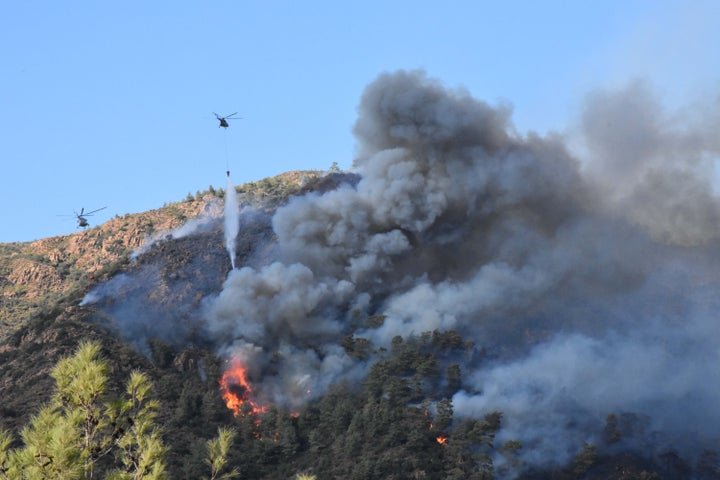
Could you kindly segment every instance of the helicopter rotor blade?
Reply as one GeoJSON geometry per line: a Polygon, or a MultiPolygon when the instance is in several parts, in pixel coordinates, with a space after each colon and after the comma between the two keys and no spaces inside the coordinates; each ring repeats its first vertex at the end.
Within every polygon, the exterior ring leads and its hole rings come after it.
{"type": "MultiPolygon", "coordinates": [[[[90,215],[94,213],[102,210],[108,207],[104,207],[88,212],[84,213],[85,216],[90,215]]],[[[83,215],[82,212],[81,215],[83,215]]]]}

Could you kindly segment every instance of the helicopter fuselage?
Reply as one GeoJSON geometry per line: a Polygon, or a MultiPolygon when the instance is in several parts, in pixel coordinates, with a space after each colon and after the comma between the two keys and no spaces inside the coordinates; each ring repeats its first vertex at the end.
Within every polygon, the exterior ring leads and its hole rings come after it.
{"type": "Polygon", "coordinates": [[[228,119],[237,119],[235,118],[231,118],[239,112],[235,112],[229,115],[223,116],[218,115],[217,113],[213,112],[219,122],[219,127],[228,128],[229,126],[228,119]]]}

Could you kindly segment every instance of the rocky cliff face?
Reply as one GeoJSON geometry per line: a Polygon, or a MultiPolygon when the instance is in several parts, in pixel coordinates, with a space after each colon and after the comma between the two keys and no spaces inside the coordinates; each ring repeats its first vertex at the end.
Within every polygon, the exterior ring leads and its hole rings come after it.
{"type": "Polygon", "coordinates": [[[62,297],[73,289],[86,288],[113,273],[127,260],[131,252],[154,234],[178,227],[188,220],[206,212],[218,199],[208,196],[197,201],[177,203],[154,211],[117,217],[102,225],[66,236],[59,236],[26,243],[7,244],[0,247],[0,269],[2,276],[0,283],[0,337],[8,333],[39,310],[42,306],[62,297]]]}
{"type": "MultiPolygon", "coordinates": [[[[147,212],[119,216],[103,224],[70,235],[53,237],[25,243],[0,244],[0,341],[44,308],[75,291],[87,291],[95,285],[108,279],[128,265],[133,252],[141,252],[143,246],[153,244],[180,227],[201,219],[219,222],[222,216],[223,190],[212,191],[147,212]]],[[[236,187],[241,202],[263,209],[272,208],[286,200],[291,195],[322,179],[319,172],[289,172],[278,176],[236,187]]],[[[166,243],[153,254],[158,256],[172,247],[166,243]]]]}

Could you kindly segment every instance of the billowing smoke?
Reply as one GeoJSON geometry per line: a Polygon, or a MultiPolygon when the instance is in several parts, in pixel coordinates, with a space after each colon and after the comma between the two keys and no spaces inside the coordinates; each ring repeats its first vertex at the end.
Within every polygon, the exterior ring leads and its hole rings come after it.
{"type": "Polygon", "coordinates": [[[188,221],[178,228],[169,230],[161,230],[154,233],[144,239],[142,245],[133,251],[131,257],[134,260],[151,250],[156,243],[171,239],[181,239],[190,236],[206,233],[214,228],[217,219],[221,217],[223,208],[220,202],[213,199],[206,203],[201,215],[188,221]]]}
{"type": "Polygon", "coordinates": [[[668,114],[644,84],[635,83],[621,91],[590,94],[582,119],[583,156],[572,153],[561,135],[517,134],[511,122],[511,108],[479,102],[463,90],[450,90],[418,71],[382,74],[364,91],[354,132],[359,142],[354,166],[361,180],[329,192],[298,197],[277,211],[272,220],[276,238],[273,260],[266,265],[232,270],[218,296],[207,299],[205,317],[208,333],[226,354],[247,358],[259,392],[275,401],[296,406],[340,376],[362,376],[364,366],[336,346],[344,336],[352,334],[371,339],[376,346],[387,345],[395,335],[419,334],[433,329],[455,329],[493,354],[478,364],[464,365],[465,383],[453,400],[457,417],[503,410],[505,421],[501,438],[522,440],[524,459],[532,464],[565,462],[583,442],[596,439],[609,412],[633,412],[651,417],[651,427],[675,439],[709,437],[720,428],[720,415],[704,414],[720,401],[720,383],[714,366],[720,362],[720,334],[715,317],[720,305],[717,256],[720,237],[720,204],[713,188],[714,166],[718,156],[717,126],[699,118],[684,119],[668,114]],[[366,328],[363,319],[376,312],[388,315],[380,328],[366,328]]]}
{"type": "Polygon", "coordinates": [[[720,425],[720,380],[714,366],[720,364],[720,329],[715,317],[720,309],[720,203],[714,188],[720,148],[718,102],[708,104],[703,111],[667,112],[645,84],[634,83],[621,90],[589,94],[580,123],[582,149],[571,151],[562,135],[519,134],[511,123],[511,107],[485,104],[460,89],[449,89],[418,70],[379,75],[363,94],[354,131],[358,141],[353,180],[333,190],[293,198],[270,218],[264,213],[240,210],[228,177],[224,233],[233,268],[229,272],[219,219],[199,236],[158,243],[136,258],[140,266],[93,292],[91,299],[135,342],[158,337],[177,345],[198,338],[216,347],[220,355],[243,360],[258,400],[295,408],[319,395],[337,379],[362,380],[370,361],[350,357],[340,345],[349,334],[369,339],[376,350],[391,343],[393,337],[454,328],[484,353],[461,365],[464,386],[453,398],[455,417],[480,416],[497,409],[505,413],[499,439],[520,439],[522,458],[531,465],[567,462],[584,442],[598,442],[608,413],[642,417],[648,438],[672,440],[674,448],[715,444],[720,425]],[[383,324],[365,321],[374,314],[384,314],[383,324]]]}
{"type": "Polygon", "coordinates": [[[235,269],[236,253],[236,238],[238,233],[240,221],[240,214],[236,191],[231,179],[228,170],[227,177],[227,185],[225,197],[224,219],[226,247],[230,257],[232,269],[235,269]]]}
{"type": "Polygon", "coordinates": [[[631,222],[641,225],[657,240],[681,245],[692,246],[717,243],[720,238],[720,209],[713,186],[717,181],[716,165],[720,148],[720,140],[718,136],[720,98],[711,99],[704,112],[697,108],[673,114],[666,113],[647,85],[637,82],[618,92],[596,92],[589,96],[581,124],[588,150],[587,169],[592,181],[603,187],[604,199],[611,211],[620,213],[631,222]]]}

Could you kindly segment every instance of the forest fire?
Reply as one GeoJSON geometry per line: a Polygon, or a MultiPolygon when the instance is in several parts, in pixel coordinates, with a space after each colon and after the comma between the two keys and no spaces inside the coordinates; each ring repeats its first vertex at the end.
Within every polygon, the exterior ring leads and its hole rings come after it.
{"type": "Polygon", "coordinates": [[[247,368],[243,366],[237,358],[233,358],[230,362],[229,368],[223,373],[222,377],[219,381],[223,399],[229,409],[233,410],[235,418],[243,412],[243,405],[248,405],[247,413],[258,414],[266,411],[267,407],[259,405],[251,399],[253,391],[247,380],[247,368]]]}
{"type": "Polygon", "coordinates": [[[441,444],[445,444],[448,440],[448,438],[447,436],[443,434],[444,435],[439,435],[436,439],[437,443],[443,445],[441,444]]]}

